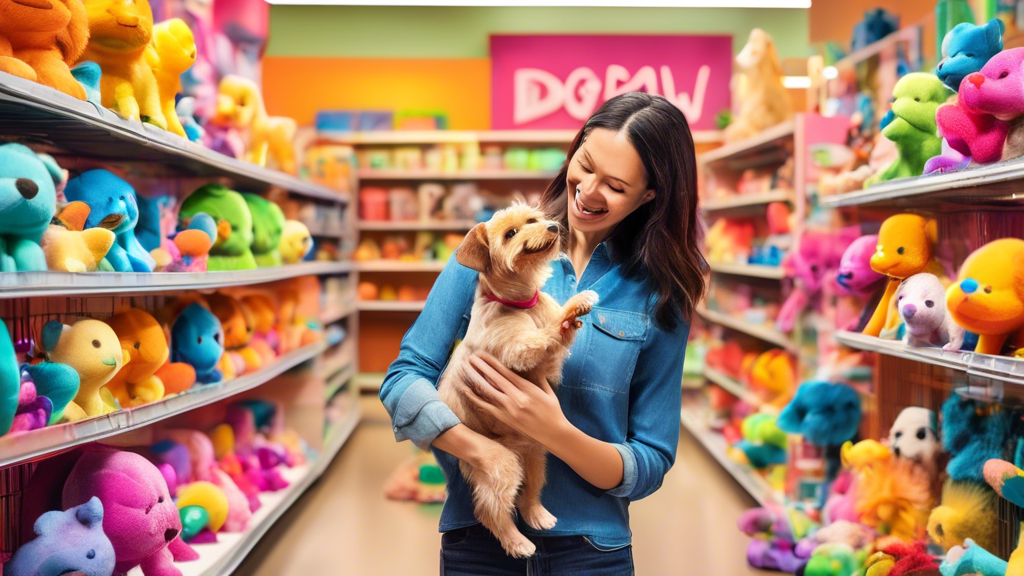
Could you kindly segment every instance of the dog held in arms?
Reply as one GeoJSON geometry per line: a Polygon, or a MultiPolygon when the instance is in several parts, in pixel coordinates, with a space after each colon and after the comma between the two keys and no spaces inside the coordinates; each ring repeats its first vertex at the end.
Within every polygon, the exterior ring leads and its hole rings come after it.
{"type": "Polygon", "coordinates": [[[479,224],[471,230],[456,253],[458,263],[481,272],[466,337],[455,351],[438,387],[440,396],[466,426],[490,439],[488,463],[478,468],[460,460],[460,469],[472,489],[476,516],[496,537],[510,556],[527,557],[535,553],[535,545],[518,530],[513,520],[514,508],[518,508],[527,524],[537,530],[552,529],[557,519],[542,506],[540,498],[546,475],[546,451],[540,444],[476,409],[468,396],[475,388],[469,374],[469,359],[476,351],[486,351],[522,377],[536,384],[545,380],[554,388],[560,382],[562,366],[581,323],[578,318],[589,313],[598,300],[596,292],[585,291],[575,295],[561,307],[552,296],[539,291],[551,274],[550,263],[559,255],[560,237],[558,224],[545,218],[541,211],[523,204],[517,204],[496,213],[489,222],[479,224]]]}

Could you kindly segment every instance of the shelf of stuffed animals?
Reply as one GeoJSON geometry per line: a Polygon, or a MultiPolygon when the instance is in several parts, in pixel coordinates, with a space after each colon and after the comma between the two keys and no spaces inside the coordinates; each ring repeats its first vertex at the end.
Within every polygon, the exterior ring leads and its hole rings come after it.
{"type": "Polygon", "coordinates": [[[702,305],[697,308],[697,313],[707,321],[753,337],[763,341],[780,347],[792,352],[797,350],[797,344],[788,336],[782,332],[766,325],[758,325],[739,319],[734,318],[724,313],[712,310],[702,305]]]}
{"type": "Polygon", "coordinates": [[[707,200],[700,203],[700,208],[706,213],[747,210],[762,208],[774,202],[793,202],[794,195],[791,190],[774,190],[762,193],[742,194],[732,195],[724,198],[707,200]]]}
{"type": "Polygon", "coordinates": [[[333,307],[325,309],[322,313],[320,319],[325,326],[339,322],[348,317],[357,311],[357,304],[353,294],[353,297],[345,300],[339,304],[332,304],[333,307]]]}
{"type": "Polygon", "coordinates": [[[414,220],[408,221],[369,221],[363,220],[358,222],[357,227],[361,231],[418,231],[422,230],[439,231],[467,231],[473,228],[477,223],[475,220],[423,221],[414,220]]]}
{"type": "Polygon", "coordinates": [[[80,156],[120,162],[138,162],[171,170],[181,176],[228,178],[239,188],[247,191],[262,192],[277,188],[305,197],[334,202],[348,202],[348,195],[323,185],[225,155],[161,129],[122,118],[113,112],[39,84],[0,71],[0,121],[5,136],[24,137],[53,144],[80,156]]]}
{"type": "Polygon", "coordinates": [[[127,433],[160,421],[239,394],[263,385],[286,371],[318,356],[327,348],[323,341],[309,344],[280,356],[272,363],[253,372],[228,381],[209,384],[198,384],[184,392],[147,404],[77,421],[19,433],[13,433],[0,437],[0,468],[37,459],[47,455],[54,454],[75,446],[127,433]]]}
{"type": "Polygon", "coordinates": [[[443,270],[446,264],[446,261],[413,261],[391,260],[356,261],[356,269],[361,272],[439,272],[443,270]]]}
{"type": "MultiPolygon", "coordinates": [[[[218,532],[216,542],[193,545],[199,555],[199,560],[175,563],[174,567],[181,571],[183,576],[220,576],[234,572],[265,534],[322,475],[343,447],[359,423],[360,415],[358,406],[354,406],[344,421],[335,427],[320,454],[313,460],[305,465],[281,469],[281,476],[290,483],[288,487],[280,491],[263,493],[260,497],[261,506],[252,516],[247,529],[240,533],[218,532]]],[[[142,569],[137,567],[128,572],[129,576],[143,576],[142,569]]]]}
{"type": "Polygon", "coordinates": [[[780,280],[786,277],[786,273],[782,267],[754,264],[740,264],[720,262],[710,262],[709,265],[712,272],[722,274],[755,278],[780,280]]]}
{"type": "Polygon", "coordinates": [[[326,391],[326,398],[332,398],[348,384],[349,384],[356,374],[355,367],[352,365],[349,366],[336,373],[327,380],[326,391]]]}
{"type": "Polygon", "coordinates": [[[357,303],[358,310],[363,311],[388,312],[418,312],[422,311],[425,305],[425,301],[399,301],[395,300],[391,301],[377,300],[362,300],[357,303]]]}
{"type": "Polygon", "coordinates": [[[489,170],[467,171],[416,171],[369,169],[359,169],[358,174],[360,180],[390,181],[405,180],[419,181],[424,180],[472,181],[483,180],[510,180],[514,181],[531,180],[550,180],[558,175],[558,171],[530,170],[489,170]]]}
{"type": "Polygon", "coordinates": [[[197,290],[204,290],[265,283],[304,276],[338,274],[353,271],[353,264],[348,261],[308,262],[249,270],[233,271],[167,273],[98,272],[80,273],[56,271],[22,272],[14,274],[0,274],[0,298],[20,298],[44,296],[79,296],[103,294],[130,294],[134,293],[197,290]]]}
{"type": "Polygon", "coordinates": [[[485,131],[425,130],[396,130],[392,131],[373,131],[351,132],[319,131],[320,135],[340,144],[357,145],[397,145],[401,146],[408,145],[492,143],[549,144],[569,144],[577,134],[577,130],[507,130],[485,131]]]}
{"type": "Polygon", "coordinates": [[[700,163],[707,164],[741,160],[745,157],[750,157],[757,153],[778,149],[780,141],[793,140],[796,129],[796,121],[793,119],[776,125],[750,138],[743,140],[726,144],[703,154],[698,159],[700,163]]]}
{"type": "Polygon", "coordinates": [[[760,407],[763,401],[755,395],[750,393],[744,385],[720,371],[714,368],[705,365],[703,369],[703,377],[722,388],[730,394],[756,408],[760,407]]]}

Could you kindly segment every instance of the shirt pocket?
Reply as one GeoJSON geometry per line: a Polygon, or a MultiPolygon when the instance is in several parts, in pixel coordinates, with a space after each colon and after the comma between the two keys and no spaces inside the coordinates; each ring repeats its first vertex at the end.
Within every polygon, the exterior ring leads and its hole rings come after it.
{"type": "Polygon", "coordinates": [[[590,336],[585,363],[579,387],[586,389],[622,394],[628,394],[630,383],[640,351],[647,337],[649,321],[646,315],[635,312],[598,307],[594,307],[588,317],[593,328],[590,336]]]}

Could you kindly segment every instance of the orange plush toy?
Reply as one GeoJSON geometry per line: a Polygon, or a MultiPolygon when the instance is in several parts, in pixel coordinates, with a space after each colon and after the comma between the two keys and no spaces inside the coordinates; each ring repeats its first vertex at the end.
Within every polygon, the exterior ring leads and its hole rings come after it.
{"type": "Polygon", "coordinates": [[[84,50],[89,39],[89,29],[86,11],[81,0],[34,0],[30,1],[0,0],[0,71],[8,73],[44,84],[82,100],[86,99],[85,89],[71,74],[69,66],[75,63],[84,50]]]}
{"type": "Polygon", "coordinates": [[[796,375],[791,356],[781,349],[771,349],[757,356],[755,360],[749,365],[749,383],[764,394],[767,404],[779,411],[792,400],[796,387],[796,375]]]}
{"type": "Polygon", "coordinates": [[[211,312],[221,321],[224,334],[225,355],[220,367],[225,373],[225,381],[228,375],[235,376],[255,371],[262,367],[263,362],[259,354],[249,346],[252,335],[252,322],[246,318],[245,311],[236,298],[220,293],[211,294],[207,299],[211,312]]]}
{"type": "Polygon", "coordinates": [[[947,292],[947,307],[955,322],[967,330],[978,334],[977,353],[999,355],[1009,339],[1015,355],[1020,356],[1024,330],[1024,240],[1010,238],[992,241],[970,254],[961,267],[956,284],[950,286],[947,292]]]}
{"type": "Polygon", "coordinates": [[[277,340],[276,329],[277,319],[273,300],[265,294],[250,294],[240,299],[242,306],[252,318],[254,331],[250,345],[259,355],[265,364],[271,362],[276,358],[276,354],[274,345],[277,340]]]}
{"type": "Polygon", "coordinates": [[[91,37],[84,53],[78,61],[95,61],[102,70],[100,86],[102,105],[131,120],[148,122],[167,130],[168,124],[161,108],[159,89],[152,69],[145,56],[152,36],[153,26],[153,15],[148,0],[87,0],[85,4],[91,37]]]}
{"type": "Polygon", "coordinates": [[[117,399],[122,407],[133,407],[162,399],[167,394],[178,392],[191,386],[195,380],[195,371],[185,363],[176,369],[166,368],[163,373],[169,380],[170,391],[157,373],[168,364],[169,348],[164,330],[153,316],[143,310],[131,309],[110,318],[107,322],[117,335],[123,349],[127,351],[131,359],[105,386],[117,399]]]}

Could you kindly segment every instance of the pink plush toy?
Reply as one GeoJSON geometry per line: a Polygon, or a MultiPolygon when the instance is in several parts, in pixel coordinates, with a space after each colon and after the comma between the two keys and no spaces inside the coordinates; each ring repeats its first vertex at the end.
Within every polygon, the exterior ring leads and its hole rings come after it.
{"type": "Polygon", "coordinates": [[[234,441],[235,452],[242,464],[246,476],[263,491],[275,491],[286,488],[289,484],[274,467],[282,462],[268,459],[268,455],[264,452],[262,461],[257,440],[257,432],[254,415],[250,409],[238,404],[234,404],[228,407],[225,423],[231,426],[234,432],[234,441]]]}
{"type": "Polygon", "coordinates": [[[134,453],[105,449],[98,449],[84,453],[74,466],[63,488],[63,505],[65,509],[86,503],[94,496],[100,499],[104,508],[103,530],[113,544],[117,561],[114,574],[124,574],[139,565],[146,576],[181,576],[180,570],[173,565],[173,561],[186,561],[198,559],[198,554],[178,538],[182,528],[177,508],[171,497],[165,480],[158,469],[144,457],[134,453]]]}
{"type": "MultiPolygon", "coordinates": [[[[991,58],[978,72],[966,76],[960,85],[958,103],[939,106],[936,117],[939,132],[953,150],[970,157],[974,163],[985,164],[1020,155],[1019,144],[1014,137],[1007,141],[1013,121],[1024,114],[1024,78],[1020,69],[1024,61],[1024,48],[1015,48],[1000,52],[991,58]]],[[[930,161],[926,169],[936,167],[937,163],[930,161]]]]}
{"type": "Polygon", "coordinates": [[[186,446],[191,458],[193,478],[184,480],[188,482],[201,481],[210,482],[222,489],[227,497],[229,506],[228,516],[221,530],[225,532],[241,532],[245,530],[252,516],[248,498],[231,478],[231,477],[217,466],[212,442],[206,434],[198,431],[172,429],[161,432],[163,437],[186,446]]]}
{"type": "Polygon", "coordinates": [[[866,235],[854,240],[843,253],[836,278],[838,284],[845,295],[853,295],[864,296],[876,292],[882,285],[883,275],[873,270],[870,265],[870,259],[877,249],[878,235],[866,235]]]}
{"type": "Polygon", "coordinates": [[[790,332],[800,314],[810,305],[811,301],[820,291],[824,282],[839,265],[843,253],[855,236],[857,230],[852,227],[843,229],[838,232],[807,232],[802,235],[796,249],[788,254],[781,264],[788,276],[793,277],[793,287],[781,308],[776,320],[776,328],[783,332],[790,332]]]}

